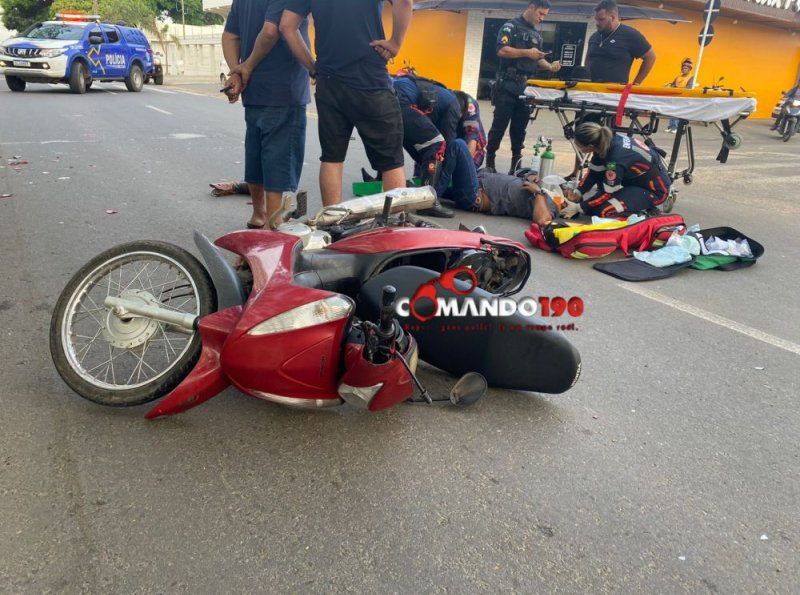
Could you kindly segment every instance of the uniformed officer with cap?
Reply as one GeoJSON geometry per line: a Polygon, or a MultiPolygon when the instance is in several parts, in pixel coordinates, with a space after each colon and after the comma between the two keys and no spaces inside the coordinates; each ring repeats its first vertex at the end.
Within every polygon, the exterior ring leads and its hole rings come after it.
{"type": "Polygon", "coordinates": [[[493,90],[494,114],[492,125],[488,135],[486,163],[487,168],[495,169],[495,156],[509,123],[512,153],[511,174],[521,156],[530,110],[525,100],[520,98],[524,91],[527,80],[535,75],[537,68],[557,73],[561,67],[559,61],[549,62],[543,58],[548,54],[542,50],[543,40],[541,33],[534,27],[542,23],[549,12],[551,5],[550,0],[530,0],[526,9],[520,16],[504,24],[499,31],[497,41],[497,54],[500,59],[500,76],[493,90]]]}

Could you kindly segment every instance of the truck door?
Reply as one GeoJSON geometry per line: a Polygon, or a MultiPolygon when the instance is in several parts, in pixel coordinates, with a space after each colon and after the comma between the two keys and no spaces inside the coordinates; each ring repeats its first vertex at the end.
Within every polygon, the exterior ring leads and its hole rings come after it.
{"type": "Polygon", "coordinates": [[[127,72],[128,63],[127,47],[121,39],[118,30],[112,25],[101,25],[106,42],[102,53],[105,70],[107,75],[113,77],[124,77],[127,72]]]}
{"type": "Polygon", "coordinates": [[[102,53],[104,51],[105,39],[99,26],[89,26],[85,43],[85,55],[89,64],[89,71],[93,79],[101,79],[105,74],[105,67],[103,62],[102,53]]]}

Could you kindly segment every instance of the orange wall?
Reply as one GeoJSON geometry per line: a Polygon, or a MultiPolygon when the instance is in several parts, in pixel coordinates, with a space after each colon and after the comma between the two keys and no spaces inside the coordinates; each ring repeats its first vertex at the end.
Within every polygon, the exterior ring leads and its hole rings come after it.
{"type": "MultiPolygon", "coordinates": [[[[435,79],[452,89],[460,89],[466,37],[467,15],[442,11],[423,11],[414,13],[412,22],[400,52],[393,64],[389,64],[389,70],[393,73],[407,61],[416,68],[419,75],[435,79]]],[[[391,11],[387,2],[384,9],[384,19],[387,37],[391,35],[391,11]]]]}
{"type": "MultiPolygon", "coordinates": [[[[724,75],[723,86],[738,90],[742,88],[757,95],[758,109],[754,116],[768,118],[774,105],[781,96],[780,91],[792,87],[797,77],[800,60],[800,37],[792,37],[789,31],[746,23],[741,18],[735,26],[732,19],[721,17],[714,22],[714,38],[704,51],[698,81],[702,85],[709,85],[724,75]]],[[[694,22],[673,24],[651,21],[632,21],[628,23],[644,34],[657,52],[657,60],[653,70],[645,81],[646,85],[660,85],[670,82],[680,71],[680,62],[687,56],[692,58],[696,67],[700,46],[697,39],[703,25],[701,13],[680,12],[694,22]]]]}

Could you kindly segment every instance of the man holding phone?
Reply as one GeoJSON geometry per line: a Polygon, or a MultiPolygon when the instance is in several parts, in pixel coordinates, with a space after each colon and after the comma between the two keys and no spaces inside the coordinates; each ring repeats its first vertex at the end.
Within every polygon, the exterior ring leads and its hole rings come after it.
{"type": "Polygon", "coordinates": [[[512,152],[512,161],[509,173],[513,174],[521,155],[530,113],[530,109],[524,99],[519,99],[524,91],[527,79],[532,78],[538,69],[554,72],[558,72],[561,66],[559,61],[549,62],[544,58],[551,52],[542,52],[543,40],[542,35],[536,27],[542,23],[549,12],[551,5],[550,0],[530,0],[526,9],[520,16],[504,24],[499,31],[496,44],[497,54],[500,59],[499,76],[492,93],[494,109],[494,117],[488,136],[486,163],[487,169],[495,170],[495,156],[506,130],[510,126],[510,136],[512,152]]]}

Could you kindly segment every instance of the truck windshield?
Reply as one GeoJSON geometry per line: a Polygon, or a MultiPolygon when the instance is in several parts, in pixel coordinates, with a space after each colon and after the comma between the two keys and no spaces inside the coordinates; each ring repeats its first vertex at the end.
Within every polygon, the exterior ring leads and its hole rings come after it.
{"type": "Polygon", "coordinates": [[[38,39],[71,40],[78,40],[82,39],[86,26],[85,24],[48,23],[44,23],[36,26],[25,32],[22,36],[27,38],[38,39]]]}

